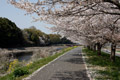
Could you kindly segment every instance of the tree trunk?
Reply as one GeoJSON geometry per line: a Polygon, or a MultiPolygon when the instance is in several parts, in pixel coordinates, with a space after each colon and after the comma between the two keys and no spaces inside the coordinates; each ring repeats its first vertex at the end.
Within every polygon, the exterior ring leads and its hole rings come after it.
{"type": "Polygon", "coordinates": [[[92,50],[92,46],[90,44],[90,50],[92,50]]]}
{"type": "Polygon", "coordinates": [[[91,45],[91,50],[93,50],[93,45],[91,45]]]}
{"type": "Polygon", "coordinates": [[[94,51],[96,51],[96,44],[94,44],[94,51]]]}
{"type": "Polygon", "coordinates": [[[97,43],[97,53],[100,57],[101,53],[101,47],[100,43],[97,43]]]}
{"type": "Polygon", "coordinates": [[[115,57],[116,49],[116,45],[117,44],[113,43],[111,45],[111,53],[110,57],[111,61],[115,62],[115,57]]]}
{"type": "Polygon", "coordinates": [[[90,46],[88,46],[87,47],[90,51],[90,46]]]}

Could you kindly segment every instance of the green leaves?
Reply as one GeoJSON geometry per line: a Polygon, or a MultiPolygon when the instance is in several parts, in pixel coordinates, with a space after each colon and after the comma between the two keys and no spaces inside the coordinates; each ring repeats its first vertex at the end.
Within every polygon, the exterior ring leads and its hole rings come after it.
{"type": "Polygon", "coordinates": [[[29,71],[27,67],[23,68],[19,68],[15,69],[15,72],[14,70],[13,74],[15,77],[19,77],[24,75],[29,74],[29,71]]]}
{"type": "Polygon", "coordinates": [[[1,18],[0,16],[0,47],[4,47],[15,46],[21,44],[22,44],[23,38],[21,30],[15,25],[16,24],[6,18],[1,18]]]}

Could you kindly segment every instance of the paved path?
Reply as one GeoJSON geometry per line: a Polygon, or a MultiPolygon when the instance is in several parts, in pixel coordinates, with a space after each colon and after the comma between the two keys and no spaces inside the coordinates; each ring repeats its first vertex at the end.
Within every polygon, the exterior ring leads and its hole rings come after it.
{"type": "Polygon", "coordinates": [[[45,67],[36,74],[29,79],[30,80],[89,80],[88,76],[87,75],[84,63],[82,58],[81,49],[79,46],[78,48],[76,48],[68,52],[66,52],[68,53],[58,59],[52,63],[45,67]]]}

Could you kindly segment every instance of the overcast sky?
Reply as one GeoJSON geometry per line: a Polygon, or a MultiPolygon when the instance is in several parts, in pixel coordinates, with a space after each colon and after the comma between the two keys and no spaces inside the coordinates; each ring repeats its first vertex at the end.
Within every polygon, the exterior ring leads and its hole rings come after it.
{"type": "Polygon", "coordinates": [[[16,8],[12,5],[7,3],[7,0],[0,0],[0,17],[4,17],[7,18],[16,24],[19,28],[24,29],[25,28],[29,28],[30,26],[34,26],[38,29],[39,29],[44,32],[49,34],[50,33],[52,32],[44,27],[45,26],[49,26],[47,27],[51,26],[50,27],[53,25],[46,24],[45,22],[39,22],[41,21],[36,22],[32,22],[33,20],[31,15],[26,15],[25,17],[25,14],[26,12],[17,8],[16,8]]]}

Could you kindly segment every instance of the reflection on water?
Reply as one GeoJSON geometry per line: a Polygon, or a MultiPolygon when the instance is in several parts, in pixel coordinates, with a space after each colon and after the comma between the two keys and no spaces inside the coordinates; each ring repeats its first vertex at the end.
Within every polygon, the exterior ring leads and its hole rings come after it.
{"type": "Polygon", "coordinates": [[[14,54],[14,58],[18,59],[20,61],[26,61],[30,60],[33,54],[33,52],[22,52],[14,54]]]}

